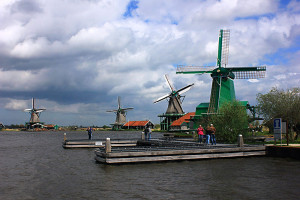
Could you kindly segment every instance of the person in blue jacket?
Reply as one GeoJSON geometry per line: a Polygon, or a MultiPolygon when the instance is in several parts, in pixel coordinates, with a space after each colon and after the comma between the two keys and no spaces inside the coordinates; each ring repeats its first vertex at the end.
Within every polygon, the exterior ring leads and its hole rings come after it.
{"type": "Polygon", "coordinates": [[[87,132],[88,132],[89,140],[93,139],[92,138],[92,128],[90,127],[88,127],[87,132]]]}

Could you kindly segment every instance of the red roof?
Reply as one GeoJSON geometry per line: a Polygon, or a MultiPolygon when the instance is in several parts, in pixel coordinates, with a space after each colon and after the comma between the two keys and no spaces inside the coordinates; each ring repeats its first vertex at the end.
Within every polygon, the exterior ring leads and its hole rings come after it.
{"type": "Polygon", "coordinates": [[[195,114],[195,112],[192,112],[188,113],[178,119],[174,121],[173,122],[171,125],[172,126],[181,126],[183,122],[188,122],[188,120],[192,117],[190,116],[194,116],[195,114]]]}
{"type": "Polygon", "coordinates": [[[145,126],[149,121],[150,120],[146,121],[130,121],[123,125],[124,126],[145,126]]]}

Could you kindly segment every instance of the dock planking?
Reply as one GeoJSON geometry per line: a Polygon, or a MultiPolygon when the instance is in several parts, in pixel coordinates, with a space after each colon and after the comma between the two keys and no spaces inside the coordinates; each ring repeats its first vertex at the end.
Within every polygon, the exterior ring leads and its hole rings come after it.
{"type": "MultiPolygon", "coordinates": [[[[65,140],[63,143],[63,147],[66,148],[94,148],[105,147],[106,141],[104,140],[65,140]]],[[[137,142],[137,140],[112,140],[111,143],[112,147],[125,147],[136,146],[137,142]]]]}
{"type": "Polygon", "coordinates": [[[169,161],[192,160],[224,158],[244,157],[253,156],[262,156],[266,155],[265,146],[260,145],[258,146],[252,145],[248,145],[241,147],[234,145],[220,145],[216,146],[199,144],[194,142],[182,142],[155,141],[149,141],[143,142],[138,141],[138,145],[134,147],[126,147],[112,148],[111,152],[106,152],[104,148],[100,148],[95,151],[96,156],[95,157],[96,161],[106,164],[138,163],[139,162],[158,162],[169,161]]]}

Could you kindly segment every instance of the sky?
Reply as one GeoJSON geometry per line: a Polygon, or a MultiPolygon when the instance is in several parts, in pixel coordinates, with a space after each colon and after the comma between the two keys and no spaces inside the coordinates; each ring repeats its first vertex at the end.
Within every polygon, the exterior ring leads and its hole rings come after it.
{"type": "Polygon", "coordinates": [[[185,112],[195,112],[196,105],[209,101],[212,80],[209,74],[197,75],[176,74],[177,65],[216,66],[219,29],[230,29],[230,40],[228,66],[267,66],[266,77],[262,79],[235,80],[236,98],[256,105],[256,94],[269,92],[272,87],[287,89],[300,86],[300,1],[293,0],[172,0],[54,0],[0,0],[0,122],[7,125],[14,124],[23,124],[29,120],[30,115],[22,110],[31,107],[31,100],[34,96],[36,108],[45,108],[39,119],[47,124],[95,126],[114,124],[116,114],[105,112],[117,108],[117,99],[120,95],[122,107],[135,107],[127,113],[127,121],[148,120],[159,124],[159,115],[165,112],[168,104],[167,100],[153,104],[156,99],[171,92],[164,78],[164,73],[168,75],[177,90],[193,82],[195,86],[184,95],[183,108],[185,112]]]}

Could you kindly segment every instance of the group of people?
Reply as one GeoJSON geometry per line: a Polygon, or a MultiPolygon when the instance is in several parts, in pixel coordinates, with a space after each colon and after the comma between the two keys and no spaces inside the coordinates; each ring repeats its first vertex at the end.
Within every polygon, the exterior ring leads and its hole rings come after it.
{"type": "Polygon", "coordinates": [[[205,144],[210,144],[210,141],[212,145],[215,144],[216,146],[216,139],[215,137],[216,129],[213,125],[212,123],[209,127],[208,125],[207,128],[205,130],[204,129],[200,124],[197,130],[198,136],[198,142],[201,143],[203,142],[204,134],[204,130],[205,132],[206,140],[205,139],[205,144]]]}

